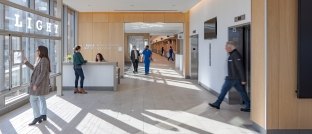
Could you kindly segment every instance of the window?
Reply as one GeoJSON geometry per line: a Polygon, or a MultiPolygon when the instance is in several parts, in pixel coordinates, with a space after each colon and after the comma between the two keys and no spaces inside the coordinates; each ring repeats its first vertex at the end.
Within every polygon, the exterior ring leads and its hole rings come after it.
{"type": "MultiPolygon", "coordinates": [[[[61,13],[58,13],[62,10],[58,10],[58,6],[62,3],[58,3],[57,0],[53,0],[53,16],[58,17],[56,18],[61,18],[61,13]]],[[[60,7],[61,7],[61,6],[60,5],[60,7]]]]}
{"type": "Polygon", "coordinates": [[[36,10],[43,13],[48,14],[49,14],[49,5],[48,7],[49,0],[35,0],[35,10],[36,10]]]}
{"type": "MultiPolygon", "coordinates": [[[[32,55],[34,55],[34,51],[33,47],[30,47],[34,45],[30,45],[30,41],[29,38],[25,37],[23,37],[22,40],[22,45],[23,55],[29,60],[34,61],[32,60],[31,60],[30,56],[32,52],[32,55]]],[[[22,84],[25,84],[30,82],[31,73],[27,66],[23,64],[22,67],[22,84]]]]}
{"type": "Polygon", "coordinates": [[[4,25],[4,8],[3,4],[0,4],[0,29],[3,29],[4,25]]]}
{"type": "Polygon", "coordinates": [[[17,4],[27,7],[28,7],[28,2],[29,4],[28,0],[8,0],[10,1],[17,4]]]}
{"type": "Polygon", "coordinates": [[[5,7],[5,29],[9,31],[26,32],[26,23],[22,23],[25,22],[26,22],[26,12],[23,11],[12,7],[6,6],[5,7]]]}
{"type": "Polygon", "coordinates": [[[10,72],[9,69],[10,71],[9,60],[10,62],[9,58],[10,60],[9,45],[9,36],[5,36],[4,45],[4,66],[5,74],[4,89],[9,89],[10,87],[10,79],[9,74],[10,72]]]}
{"type": "Polygon", "coordinates": [[[56,48],[60,46],[60,42],[62,41],[58,40],[50,40],[49,55],[51,67],[51,73],[58,73],[60,72],[57,67],[58,67],[59,63],[57,62],[59,57],[60,57],[60,53],[56,50],[59,50],[56,48]]]}
{"type": "Polygon", "coordinates": [[[66,55],[70,55],[73,54],[74,50],[73,49],[75,45],[75,11],[70,9],[68,9],[67,20],[67,29],[68,27],[67,34],[67,46],[65,46],[64,50],[67,52],[66,55]]]}
{"type": "MultiPolygon", "coordinates": [[[[35,27],[35,33],[37,34],[44,35],[48,35],[51,33],[47,31],[47,23],[49,23],[49,19],[48,18],[37,15],[35,15],[35,20],[39,20],[41,21],[36,21],[35,24],[36,29],[35,27]]],[[[52,27],[53,26],[49,27],[52,28],[52,27]]],[[[52,31],[51,28],[50,30],[52,31]]]]}
{"type": "Polygon", "coordinates": [[[5,46],[6,44],[4,44],[4,42],[4,36],[2,35],[0,35],[0,44],[3,44],[5,45],[2,45],[0,45],[0,51],[2,51],[0,56],[0,64],[1,62],[0,67],[0,91],[4,90],[6,85],[5,84],[6,80],[5,82],[6,76],[6,70],[5,65],[7,65],[2,63],[5,63],[6,60],[5,55],[5,46]]]}

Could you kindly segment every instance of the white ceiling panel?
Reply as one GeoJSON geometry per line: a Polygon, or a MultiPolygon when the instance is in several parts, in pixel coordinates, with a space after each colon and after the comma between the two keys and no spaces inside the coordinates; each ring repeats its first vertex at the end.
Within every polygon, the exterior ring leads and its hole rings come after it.
{"type": "Polygon", "coordinates": [[[63,0],[63,3],[71,7],[80,12],[184,12],[188,10],[202,0],[63,0]]]}

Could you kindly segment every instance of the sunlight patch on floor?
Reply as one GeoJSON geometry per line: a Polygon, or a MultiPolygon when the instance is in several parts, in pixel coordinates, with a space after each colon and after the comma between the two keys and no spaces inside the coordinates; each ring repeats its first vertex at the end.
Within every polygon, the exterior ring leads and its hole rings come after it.
{"type": "Polygon", "coordinates": [[[202,129],[207,132],[215,134],[234,133],[245,133],[254,134],[258,133],[244,128],[242,128],[228,124],[203,117],[193,114],[182,111],[178,111],[162,110],[145,110],[152,113],[153,114],[164,117],[170,120],[173,120],[178,122],[182,122],[187,125],[188,125],[197,129],[202,129]],[[203,125],[205,126],[201,127],[193,123],[199,123],[203,125]],[[195,119],[199,122],[195,122],[194,120],[195,119]]]}
{"type": "Polygon", "coordinates": [[[69,102],[64,99],[61,98],[55,95],[51,97],[47,100],[47,105],[48,109],[58,116],[66,122],[68,123],[77,116],[78,113],[82,110],[81,108],[76,106],[69,102]]]}

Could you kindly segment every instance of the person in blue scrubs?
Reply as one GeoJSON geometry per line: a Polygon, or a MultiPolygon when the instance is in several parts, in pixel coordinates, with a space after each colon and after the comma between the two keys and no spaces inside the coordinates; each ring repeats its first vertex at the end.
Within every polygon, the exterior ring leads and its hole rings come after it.
{"type": "Polygon", "coordinates": [[[145,49],[142,53],[144,57],[142,58],[144,58],[145,70],[145,75],[148,75],[149,73],[150,62],[152,58],[152,52],[153,51],[149,50],[149,46],[147,45],[146,45],[145,49]]]}

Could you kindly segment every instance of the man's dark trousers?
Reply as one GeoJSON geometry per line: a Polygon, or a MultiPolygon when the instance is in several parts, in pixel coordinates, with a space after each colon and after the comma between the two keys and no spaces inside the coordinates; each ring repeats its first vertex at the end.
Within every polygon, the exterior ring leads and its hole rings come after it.
{"type": "Polygon", "coordinates": [[[234,86],[235,88],[240,94],[245,104],[245,108],[250,109],[250,102],[249,97],[248,97],[246,92],[244,86],[242,85],[240,80],[234,80],[226,79],[222,87],[221,92],[217,100],[214,104],[220,106],[220,105],[222,102],[225,96],[230,89],[234,86]]]}
{"type": "Polygon", "coordinates": [[[136,59],[131,63],[133,63],[134,71],[134,72],[138,72],[138,60],[136,59]]]}

